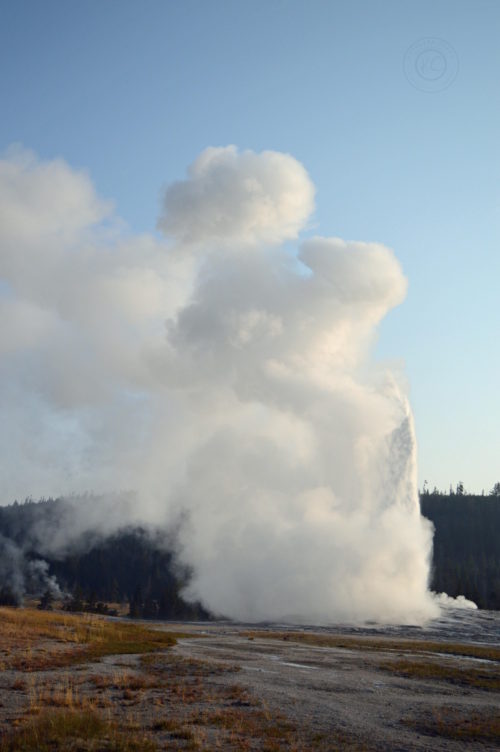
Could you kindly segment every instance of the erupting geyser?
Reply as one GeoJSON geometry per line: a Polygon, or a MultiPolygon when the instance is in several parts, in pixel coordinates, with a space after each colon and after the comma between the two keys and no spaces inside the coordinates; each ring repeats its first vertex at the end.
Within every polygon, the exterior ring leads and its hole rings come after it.
{"type": "Polygon", "coordinates": [[[136,489],[137,501],[128,511],[129,518],[103,510],[102,523],[108,527],[142,519],[162,523],[180,519],[180,555],[195,571],[188,593],[217,613],[245,620],[288,619],[318,622],[358,619],[413,623],[437,614],[438,606],[427,590],[432,530],[420,514],[415,476],[415,444],[411,412],[398,376],[368,358],[376,327],[387,311],[404,300],[407,283],[391,250],[379,244],[311,236],[289,250],[314,209],[314,189],[304,168],[290,156],[273,152],[254,153],[229,147],[206,149],[191,166],[186,180],[171,185],[165,192],[159,224],[167,239],[126,234],[107,206],[97,198],[87,175],[72,171],[62,160],[43,164],[26,152],[11,152],[0,164],[0,306],[3,323],[0,335],[2,497],[6,500],[32,493],[50,495],[86,490],[136,489]]]}

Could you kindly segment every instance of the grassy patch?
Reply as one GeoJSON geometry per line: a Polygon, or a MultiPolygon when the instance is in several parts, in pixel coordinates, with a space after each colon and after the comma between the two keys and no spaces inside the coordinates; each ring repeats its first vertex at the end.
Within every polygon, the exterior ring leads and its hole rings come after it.
{"type": "Polygon", "coordinates": [[[156,630],[146,625],[116,621],[111,621],[95,615],[68,615],[48,613],[29,609],[4,609],[0,610],[0,641],[4,646],[3,667],[26,671],[34,671],[61,667],[96,661],[105,655],[126,654],[143,654],[165,649],[175,644],[178,634],[156,630]],[[37,644],[43,639],[52,641],[52,650],[32,649],[32,644],[37,644]]]}
{"type": "Polygon", "coordinates": [[[82,698],[71,682],[67,682],[66,686],[60,686],[59,684],[38,689],[34,686],[30,688],[29,695],[29,706],[31,712],[37,712],[42,708],[49,706],[61,708],[75,709],[89,706],[89,702],[82,698]]]}
{"type": "Polygon", "coordinates": [[[146,676],[138,673],[124,672],[118,672],[113,675],[101,675],[95,674],[89,677],[89,681],[94,685],[96,689],[103,691],[107,689],[129,690],[138,691],[162,686],[163,682],[157,677],[146,676]]]}
{"type": "Polygon", "coordinates": [[[51,752],[72,749],[82,749],[95,751],[108,750],[112,752],[153,752],[158,749],[154,742],[143,735],[127,731],[119,731],[116,725],[104,719],[94,711],[88,710],[81,711],[66,710],[62,711],[47,712],[10,732],[0,739],[0,752],[51,752]]]}
{"type": "Polygon", "coordinates": [[[183,677],[196,677],[201,678],[225,674],[226,673],[234,673],[240,670],[238,665],[229,665],[221,663],[217,665],[212,662],[200,659],[188,658],[183,658],[171,653],[163,653],[159,654],[147,654],[141,656],[141,665],[146,668],[149,674],[173,675],[178,678],[183,677]]]}
{"type": "Polygon", "coordinates": [[[241,633],[249,639],[256,638],[296,642],[313,646],[324,647],[342,648],[351,650],[388,651],[419,653],[437,653],[462,656],[500,662],[500,648],[492,645],[477,645],[462,643],[402,639],[366,637],[362,636],[317,634],[305,632],[276,632],[263,630],[241,633]]]}
{"type": "Polygon", "coordinates": [[[261,739],[266,742],[278,740],[290,744],[295,744],[296,730],[295,726],[281,717],[271,714],[260,708],[251,708],[250,710],[231,707],[212,711],[206,710],[192,716],[191,723],[220,728],[234,732],[240,737],[255,739],[261,739]]]}
{"type": "Polygon", "coordinates": [[[261,703],[257,708],[253,702],[253,707],[246,709],[226,707],[215,710],[208,709],[194,715],[191,719],[191,723],[225,732],[225,738],[230,744],[230,749],[245,750],[257,748],[253,746],[258,740],[258,749],[264,752],[313,752],[372,752],[373,748],[346,731],[331,729],[326,733],[307,734],[304,730],[299,730],[296,725],[279,714],[269,712],[261,703]]]}
{"type": "Polygon", "coordinates": [[[162,719],[153,723],[152,729],[155,731],[159,731],[176,732],[181,728],[181,724],[175,719],[170,718],[166,719],[162,719]]]}
{"type": "Polygon", "coordinates": [[[405,659],[383,662],[378,668],[405,677],[426,680],[439,680],[470,687],[492,691],[500,691],[500,675],[496,667],[492,669],[453,665],[443,662],[405,659]]]}
{"type": "Polygon", "coordinates": [[[458,709],[442,707],[434,709],[425,718],[411,719],[406,719],[405,724],[421,733],[441,736],[452,739],[467,742],[473,741],[499,744],[500,740],[500,714],[497,709],[489,713],[473,711],[466,714],[458,709]]]}

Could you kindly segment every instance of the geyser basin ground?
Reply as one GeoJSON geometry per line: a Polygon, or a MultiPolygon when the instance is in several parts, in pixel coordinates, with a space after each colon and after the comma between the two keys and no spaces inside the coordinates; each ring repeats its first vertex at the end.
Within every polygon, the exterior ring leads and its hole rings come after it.
{"type": "Polygon", "coordinates": [[[278,625],[258,628],[228,623],[142,623],[20,610],[0,609],[0,658],[4,667],[0,677],[0,750],[38,750],[49,737],[58,740],[62,749],[83,744],[92,749],[114,748],[141,751],[161,749],[271,750],[372,752],[441,750],[449,752],[496,749],[500,741],[499,714],[500,613],[492,612],[452,612],[425,628],[372,627],[288,628],[278,625]],[[178,643],[167,647],[175,634],[178,643]],[[77,641],[90,635],[90,643],[77,641]],[[33,640],[27,652],[26,639],[33,640]]]}
{"type": "Polygon", "coordinates": [[[500,615],[495,613],[483,614],[479,621],[458,619],[460,639],[491,639],[496,631],[495,649],[483,651],[489,658],[447,654],[448,640],[458,637],[438,623],[426,630],[402,628],[367,630],[363,629],[335,628],[317,631],[313,626],[298,633],[291,628],[284,632],[281,626],[251,630],[227,625],[208,629],[204,639],[182,640],[176,649],[186,658],[202,658],[217,665],[227,662],[241,668],[236,681],[265,704],[271,713],[282,714],[302,732],[308,732],[311,740],[298,749],[406,751],[493,749],[500,741],[500,716],[498,709],[500,694],[499,662],[500,658],[500,615]]]}

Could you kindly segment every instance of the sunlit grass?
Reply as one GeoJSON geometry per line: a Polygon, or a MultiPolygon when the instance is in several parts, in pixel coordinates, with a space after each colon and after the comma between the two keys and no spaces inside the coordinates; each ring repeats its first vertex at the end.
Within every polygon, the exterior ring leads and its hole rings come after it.
{"type": "Polygon", "coordinates": [[[153,629],[149,626],[121,621],[110,621],[103,617],[88,614],[84,615],[57,614],[28,609],[11,609],[1,608],[0,613],[0,643],[3,648],[1,659],[3,667],[26,671],[34,671],[97,661],[104,656],[118,654],[142,654],[167,649],[175,644],[178,634],[153,629]],[[51,648],[39,649],[40,640],[51,641],[51,648]]]}

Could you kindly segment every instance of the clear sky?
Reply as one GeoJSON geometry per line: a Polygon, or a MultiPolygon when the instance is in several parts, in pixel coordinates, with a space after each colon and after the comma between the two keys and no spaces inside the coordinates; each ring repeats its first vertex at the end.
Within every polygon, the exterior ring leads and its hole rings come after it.
{"type": "Polygon", "coordinates": [[[187,165],[207,146],[235,144],[242,148],[288,152],[304,164],[317,188],[315,220],[321,234],[383,243],[393,248],[410,282],[407,300],[382,323],[376,355],[405,365],[419,439],[420,481],[443,488],[460,480],[468,490],[487,491],[500,479],[499,321],[500,161],[500,4],[495,0],[378,0],[255,0],[244,2],[237,0],[85,0],[0,0],[0,152],[16,142],[35,151],[43,160],[60,156],[74,167],[87,169],[100,195],[110,199],[133,231],[155,231],[161,187],[183,176],[187,165]],[[429,45],[412,47],[424,39],[442,40],[429,45]]]}

